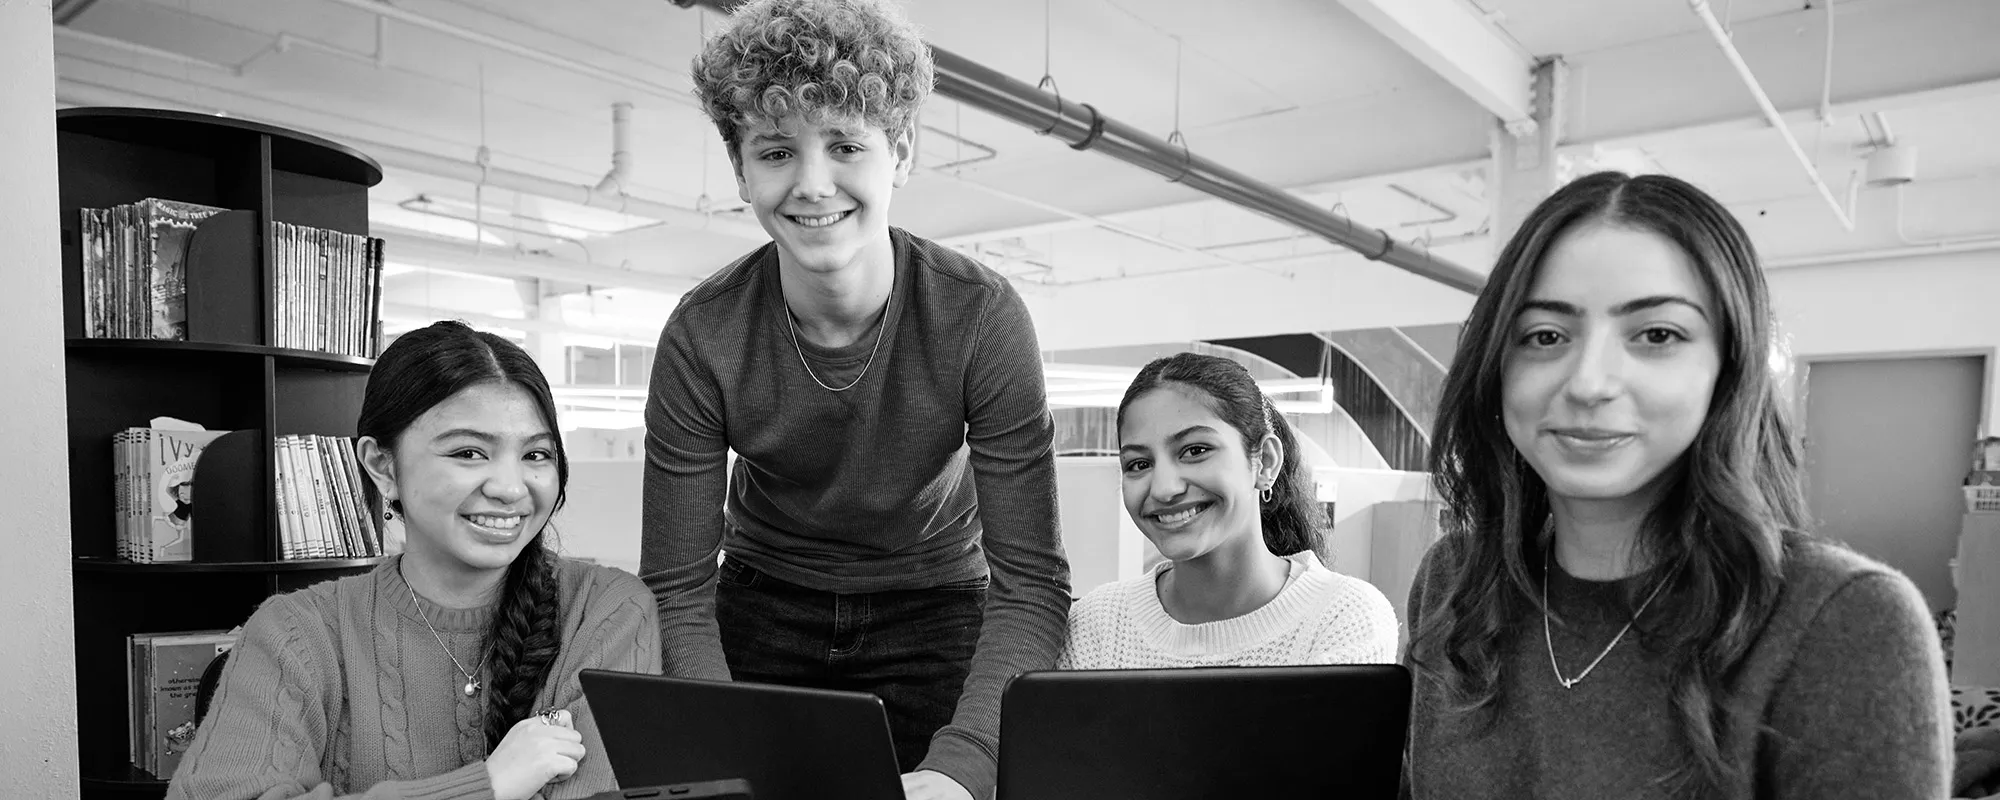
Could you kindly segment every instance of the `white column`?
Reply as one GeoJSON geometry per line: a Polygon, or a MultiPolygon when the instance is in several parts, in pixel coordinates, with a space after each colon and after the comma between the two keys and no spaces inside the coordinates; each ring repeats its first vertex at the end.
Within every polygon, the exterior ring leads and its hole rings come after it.
{"type": "Polygon", "coordinates": [[[1495,122],[1488,194],[1493,203],[1493,248],[1496,256],[1533,208],[1560,187],[1556,149],[1563,137],[1568,69],[1560,59],[1551,59],[1538,64],[1534,71],[1533,94],[1534,108],[1533,125],[1507,125],[1495,122]]]}
{"type": "Polygon", "coordinates": [[[0,487],[7,487],[7,557],[0,560],[0,609],[5,609],[5,655],[0,662],[0,719],[9,721],[0,737],[0,770],[8,797],[76,798],[79,787],[69,499],[62,320],[57,167],[55,162],[53,33],[50,1],[0,2],[0,105],[0,238],[9,253],[0,266],[0,378],[6,382],[4,434],[9,452],[0,461],[0,487]]]}
{"type": "MultiPolygon", "coordinates": [[[[566,384],[570,382],[567,373],[566,335],[543,329],[528,332],[526,348],[542,369],[551,384],[566,384]]],[[[524,302],[532,319],[560,327],[564,320],[562,301],[563,295],[556,292],[552,281],[538,279],[522,281],[524,302]]]]}

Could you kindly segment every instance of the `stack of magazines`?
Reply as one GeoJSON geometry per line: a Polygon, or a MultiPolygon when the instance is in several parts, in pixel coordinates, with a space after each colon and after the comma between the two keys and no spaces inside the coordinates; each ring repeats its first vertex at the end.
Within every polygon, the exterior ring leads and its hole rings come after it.
{"type": "Polygon", "coordinates": [[[102,209],[81,209],[83,337],[187,340],[185,283],[187,249],[199,222],[225,209],[149,197],[137,203],[102,209]]]}
{"type": "Polygon", "coordinates": [[[273,345],[281,347],[365,357],[374,356],[378,285],[383,252],[381,239],[279,222],[274,223],[276,301],[273,306],[273,345]]]}
{"type": "Polygon", "coordinates": [[[352,438],[312,435],[285,435],[276,438],[277,507],[281,537],[280,559],[364,558],[385,555],[380,529],[367,504],[352,438]]]}

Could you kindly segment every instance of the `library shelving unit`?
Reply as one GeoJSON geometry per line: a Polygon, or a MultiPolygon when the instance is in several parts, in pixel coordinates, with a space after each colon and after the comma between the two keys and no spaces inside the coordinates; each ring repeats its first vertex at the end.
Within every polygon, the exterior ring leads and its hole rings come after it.
{"type": "Polygon", "coordinates": [[[250,121],[155,109],[71,107],[57,114],[75,625],[82,797],[161,797],[169,775],[153,776],[129,765],[126,638],[132,633],[234,628],[271,595],[372,568],[383,559],[280,560],[272,437],[284,434],[353,435],[371,359],[271,346],[277,321],[289,311],[275,295],[274,221],[368,235],[367,190],[383,177],[376,161],[334,142],[250,121]],[[188,341],[85,338],[80,208],[111,208],[152,196],[229,209],[201,222],[190,238],[185,264],[188,341]],[[165,415],[230,432],[209,444],[196,465],[193,562],[145,564],[117,560],[112,435],[165,415]]]}

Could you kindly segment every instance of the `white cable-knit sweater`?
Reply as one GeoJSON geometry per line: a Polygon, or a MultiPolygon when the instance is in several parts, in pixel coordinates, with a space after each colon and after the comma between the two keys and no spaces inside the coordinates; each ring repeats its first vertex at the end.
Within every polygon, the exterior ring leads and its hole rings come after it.
{"type": "Polygon", "coordinates": [[[1162,606],[1156,588],[1159,576],[1173,565],[1165,561],[1143,576],[1098,587],[1071,608],[1068,645],[1056,666],[1061,669],[1125,669],[1397,662],[1400,628],[1391,604],[1378,589],[1364,581],[1328,570],[1311,551],[1288,556],[1291,566],[1285,587],[1269,603],[1245,615],[1226,620],[1190,625],[1175,621],[1162,606]]]}

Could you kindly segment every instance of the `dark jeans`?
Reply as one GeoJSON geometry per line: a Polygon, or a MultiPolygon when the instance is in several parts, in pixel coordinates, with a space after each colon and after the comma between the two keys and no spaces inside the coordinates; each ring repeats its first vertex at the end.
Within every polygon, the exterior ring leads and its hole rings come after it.
{"type": "Polygon", "coordinates": [[[718,579],[716,614],[726,660],[735,680],[872,693],[883,700],[901,772],[911,772],[925,758],[933,734],[952,719],[982,627],[987,578],[952,583],[929,589],[840,594],[807,588],[779,580],[731,558],[725,558],[718,579]]]}

